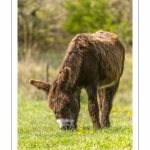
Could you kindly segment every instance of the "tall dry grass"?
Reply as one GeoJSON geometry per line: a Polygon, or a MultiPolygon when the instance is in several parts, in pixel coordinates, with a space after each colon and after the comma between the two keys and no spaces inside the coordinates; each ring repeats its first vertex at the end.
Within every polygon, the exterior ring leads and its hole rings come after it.
{"type": "MultiPolygon", "coordinates": [[[[47,99],[45,93],[38,90],[30,85],[29,82],[30,79],[36,79],[44,81],[46,81],[46,66],[48,62],[49,64],[49,82],[52,82],[55,78],[56,76],[62,61],[65,54],[64,52],[62,53],[52,53],[35,57],[28,56],[24,59],[19,60],[18,63],[18,99],[28,99],[39,100],[43,100],[47,99]]],[[[117,93],[116,96],[117,101],[114,101],[114,103],[117,103],[118,99],[122,105],[127,104],[132,104],[132,53],[128,52],[127,52],[125,56],[125,63],[123,75],[122,75],[119,88],[117,93]]]]}
{"type": "Polygon", "coordinates": [[[30,85],[29,82],[30,79],[35,79],[43,81],[45,81],[47,80],[46,73],[46,68],[48,63],[49,65],[49,71],[48,69],[49,76],[48,80],[50,83],[54,79],[56,75],[60,65],[63,58],[64,53],[57,54],[55,53],[50,53],[52,54],[47,54],[39,56],[35,56],[31,57],[31,55],[27,55],[25,58],[18,61],[18,99],[26,98],[29,99],[44,100],[46,97],[45,93],[38,90],[30,85]]]}

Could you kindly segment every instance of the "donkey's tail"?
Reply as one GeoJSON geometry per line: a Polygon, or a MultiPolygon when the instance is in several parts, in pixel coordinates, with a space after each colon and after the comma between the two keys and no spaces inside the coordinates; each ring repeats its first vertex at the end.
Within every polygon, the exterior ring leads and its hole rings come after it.
{"type": "Polygon", "coordinates": [[[37,89],[42,90],[46,92],[48,95],[51,85],[48,83],[47,83],[37,80],[32,79],[30,80],[29,81],[30,84],[35,86],[37,89]]]}

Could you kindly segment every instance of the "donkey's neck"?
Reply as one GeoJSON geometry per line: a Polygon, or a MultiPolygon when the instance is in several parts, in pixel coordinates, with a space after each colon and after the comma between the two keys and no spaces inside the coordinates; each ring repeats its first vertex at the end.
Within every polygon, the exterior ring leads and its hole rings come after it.
{"type": "Polygon", "coordinates": [[[67,84],[69,84],[70,91],[71,90],[75,91],[78,85],[77,86],[78,79],[80,75],[80,73],[82,62],[82,53],[79,51],[76,51],[72,52],[68,52],[65,57],[63,62],[59,71],[59,75],[66,67],[70,69],[69,79],[68,77],[66,85],[67,84]]]}

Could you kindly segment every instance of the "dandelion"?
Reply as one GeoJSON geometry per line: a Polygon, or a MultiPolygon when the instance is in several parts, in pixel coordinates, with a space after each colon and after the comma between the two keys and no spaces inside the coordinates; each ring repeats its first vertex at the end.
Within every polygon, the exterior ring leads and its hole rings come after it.
{"type": "Polygon", "coordinates": [[[83,128],[79,128],[79,131],[83,131],[84,129],[83,128]]]}
{"type": "Polygon", "coordinates": [[[92,141],[91,140],[87,142],[87,146],[91,146],[92,145],[92,141]]]}
{"type": "Polygon", "coordinates": [[[116,111],[112,113],[115,115],[118,114],[118,111],[116,111]]]}
{"type": "Polygon", "coordinates": [[[126,112],[127,110],[127,108],[125,106],[122,110],[122,112],[126,112]]]}
{"type": "Polygon", "coordinates": [[[24,107],[24,110],[28,110],[28,108],[26,107],[24,107]]]}
{"type": "Polygon", "coordinates": [[[127,111],[127,116],[132,116],[132,112],[130,110],[128,113],[127,111]]]}
{"type": "Polygon", "coordinates": [[[114,112],[115,111],[115,107],[113,106],[111,110],[111,112],[114,112]]]}
{"type": "Polygon", "coordinates": [[[78,135],[82,134],[82,132],[78,131],[80,132],[77,132],[78,135]]]}
{"type": "Polygon", "coordinates": [[[118,108],[118,112],[121,112],[123,110],[120,108],[118,108]]]}
{"type": "Polygon", "coordinates": [[[79,132],[78,130],[77,134],[80,134],[84,133],[84,129],[83,128],[79,128],[79,132]]]}

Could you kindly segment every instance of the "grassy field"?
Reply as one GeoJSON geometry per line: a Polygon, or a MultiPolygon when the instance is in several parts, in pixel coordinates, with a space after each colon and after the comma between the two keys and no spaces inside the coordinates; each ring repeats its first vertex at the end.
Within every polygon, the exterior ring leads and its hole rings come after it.
{"type": "MultiPolygon", "coordinates": [[[[59,150],[57,149],[66,150],[116,150],[132,150],[132,53],[126,53],[126,56],[124,73],[121,79],[119,89],[114,100],[113,107],[111,111],[110,119],[111,123],[111,127],[106,129],[98,130],[94,130],[92,126],[91,120],[88,113],[87,104],[87,96],[84,90],[82,90],[81,99],[81,109],[78,120],[78,129],[71,131],[64,131],[60,130],[52,112],[48,107],[47,101],[41,100],[46,98],[42,91],[38,91],[29,85],[28,81],[30,78],[34,78],[44,80],[45,76],[44,71],[44,66],[41,65],[47,62],[45,62],[21,61],[18,64],[18,150],[30,150],[34,149],[39,150],[59,150]],[[28,65],[28,70],[26,69],[26,65],[28,65]]],[[[54,55],[50,62],[59,62],[51,66],[50,73],[51,76],[50,81],[55,77],[63,57],[58,58],[58,57],[54,55]]]]}

